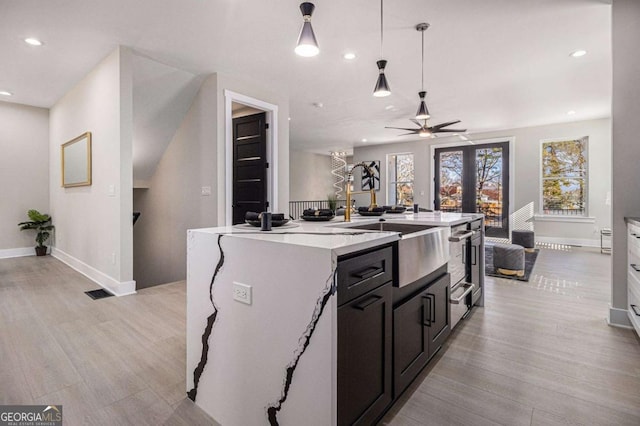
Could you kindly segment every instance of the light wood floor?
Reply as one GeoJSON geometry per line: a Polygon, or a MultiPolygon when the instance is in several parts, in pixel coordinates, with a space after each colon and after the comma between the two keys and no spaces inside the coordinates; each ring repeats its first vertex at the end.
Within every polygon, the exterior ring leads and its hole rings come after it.
{"type": "Polygon", "coordinates": [[[472,315],[457,326],[446,345],[385,418],[383,424],[412,426],[431,425],[640,425],[640,341],[632,331],[607,326],[606,321],[610,296],[610,256],[601,254],[599,250],[560,248],[560,250],[542,249],[529,282],[525,283],[497,278],[486,277],[485,307],[474,311],[472,315]]]}
{"type": "MultiPolygon", "coordinates": [[[[530,283],[487,278],[485,307],[474,311],[472,316],[458,325],[447,344],[384,419],[383,424],[402,425],[636,425],[640,425],[640,342],[631,331],[607,327],[606,322],[610,289],[610,257],[594,251],[574,249],[567,251],[542,249],[530,283]]],[[[212,425],[212,421],[185,397],[185,282],[144,289],[134,296],[93,301],[82,292],[98,287],[87,279],[51,257],[0,259],[0,404],[64,404],[65,424],[130,425],[212,425]]]]}

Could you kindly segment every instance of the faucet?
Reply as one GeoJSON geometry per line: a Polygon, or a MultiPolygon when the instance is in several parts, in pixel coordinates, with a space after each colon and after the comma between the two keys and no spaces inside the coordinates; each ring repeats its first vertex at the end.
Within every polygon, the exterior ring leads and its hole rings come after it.
{"type": "Polygon", "coordinates": [[[375,190],[375,186],[372,182],[372,188],[368,191],[351,191],[350,179],[353,174],[353,172],[357,167],[361,167],[367,170],[367,171],[370,176],[374,176],[373,170],[367,165],[363,162],[355,164],[347,176],[346,183],[346,207],[344,217],[344,222],[350,222],[351,210],[352,209],[351,202],[351,194],[361,194],[369,192],[371,199],[370,204],[370,208],[374,208],[377,207],[376,197],[375,190]]]}

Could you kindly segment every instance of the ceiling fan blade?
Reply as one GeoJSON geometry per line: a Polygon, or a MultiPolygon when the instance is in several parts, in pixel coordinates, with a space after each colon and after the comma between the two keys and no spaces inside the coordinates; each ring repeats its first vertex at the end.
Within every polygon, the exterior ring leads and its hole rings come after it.
{"type": "Polygon", "coordinates": [[[432,126],[433,127],[431,128],[438,129],[450,126],[451,125],[456,124],[460,122],[460,120],[457,120],[453,121],[442,123],[432,126]]]}
{"type": "Polygon", "coordinates": [[[431,131],[435,133],[442,133],[446,132],[453,133],[463,133],[467,130],[465,129],[435,129],[431,131]]]}
{"type": "Polygon", "coordinates": [[[424,120],[425,122],[424,124],[417,120],[418,119],[412,118],[409,120],[411,121],[415,124],[421,127],[421,128],[425,126],[426,126],[426,120],[424,120]]]}
{"type": "Polygon", "coordinates": [[[414,135],[418,133],[416,132],[410,132],[412,133],[408,133],[397,135],[399,136],[414,135]]]}
{"type": "Polygon", "coordinates": [[[404,128],[395,127],[391,127],[385,126],[386,129],[393,129],[402,130],[418,132],[421,129],[404,128]]]}

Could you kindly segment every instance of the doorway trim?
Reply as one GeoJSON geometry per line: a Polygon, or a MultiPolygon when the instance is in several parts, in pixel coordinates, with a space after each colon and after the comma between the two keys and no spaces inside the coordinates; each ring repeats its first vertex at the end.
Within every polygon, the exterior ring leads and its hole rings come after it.
{"type": "Polygon", "coordinates": [[[234,92],[230,90],[224,89],[225,107],[225,208],[225,226],[232,226],[233,216],[232,206],[233,200],[233,117],[232,103],[237,103],[261,110],[266,113],[266,121],[269,125],[266,131],[266,141],[267,161],[269,165],[269,169],[267,173],[267,198],[271,211],[278,211],[278,106],[252,97],[234,92]]]}
{"type": "MultiPolygon", "coordinates": [[[[435,143],[430,145],[430,160],[431,164],[430,171],[430,192],[432,196],[430,202],[431,206],[435,209],[435,150],[439,148],[458,147],[463,147],[471,145],[482,145],[503,142],[508,142],[509,146],[509,204],[508,215],[510,219],[515,210],[515,137],[509,136],[510,137],[491,138],[489,139],[469,140],[465,142],[455,142],[440,144],[435,143]]],[[[512,229],[512,220],[508,220],[508,231],[510,236],[512,229]]]]}

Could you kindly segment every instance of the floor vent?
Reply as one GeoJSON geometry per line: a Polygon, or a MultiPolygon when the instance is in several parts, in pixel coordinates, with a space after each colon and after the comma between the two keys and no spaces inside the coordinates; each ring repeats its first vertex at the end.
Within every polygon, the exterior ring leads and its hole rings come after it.
{"type": "Polygon", "coordinates": [[[87,291],[84,293],[86,294],[90,297],[95,300],[113,296],[114,295],[110,293],[103,289],[99,289],[95,290],[87,291]]]}

